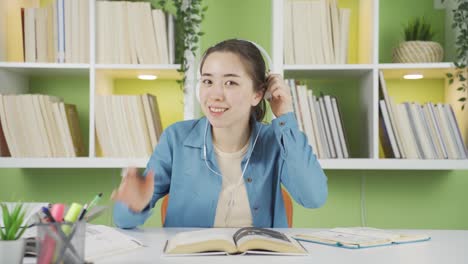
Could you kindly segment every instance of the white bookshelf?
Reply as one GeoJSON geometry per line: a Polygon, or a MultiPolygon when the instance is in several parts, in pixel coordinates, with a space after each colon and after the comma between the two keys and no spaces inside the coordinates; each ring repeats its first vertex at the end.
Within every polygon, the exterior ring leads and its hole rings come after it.
{"type": "MultiPolygon", "coordinates": [[[[366,15],[362,15],[360,25],[364,25],[366,34],[359,37],[361,44],[359,50],[368,52],[359,57],[360,64],[292,65],[285,65],[283,61],[283,0],[272,0],[272,13],[275,18],[272,22],[272,48],[273,72],[281,73],[289,77],[301,78],[310,77],[335,78],[355,78],[359,80],[359,90],[361,103],[359,107],[365,124],[362,128],[362,138],[366,139],[362,147],[367,154],[365,158],[335,159],[321,159],[320,163],[324,169],[331,170],[468,170],[468,160],[423,160],[379,159],[378,116],[378,71],[382,70],[392,78],[398,78],[401,71],[410,70],[421,70],[440,78],[442,69],[450,69],[453,65],[449,63],[409,64],[380,64],[378,58],[379,0],[360,0],[360,6],[366,15]]],[[[0,168],[120,168],[130,166],[134,166],[142,168],[146,166],[149,158],[112,158],[96,157],[95,127],[94,120],[94,103],[97,90],[97,81],[102,78],[131,77],[138,73],[145,72],[156,73],[160,79],[171,79],[175,80],[181,77],[177,70],[180,65],[172,64],[141,65],[129,64],[102,64],[96,63],[95,12],[95,2],[100,0],[90,0],[90,62],[85,64],[31,63],[22,63],[0,62],[0,81],[6,88],[1,87],[0,90],[12,93],[27,93],[29,78],[40,75],[85,76],[89,79],[89,144],[89,153],[87,157],[71,158],[0,158],[0,168]]],[[[184,95],[184,119],[197,118],[199,112],[196,104],[195,95],[192,88],[187,85],[184,95]]],[[[188,74],[188,79],[193,83],[195,74],[193,70],[197,67],[191,67],[193,71],[188,74]]]]}
{"type": "Polygon", "coordinates": [[[454,63],[443,62],[439,62],[441,63],[410,63],[406,64],[402,63],[382,63],[377,65],[379,69],[450,69],[454,67],[454,63]]]}
{"type": "Polygon", "coordinates": [[[353,158],[349,159],[324,159],[319,161],[323,169],[338,170],[468,170],[468,164],[467,160],[431,160],[409,159],[356,159],[353,158]]]}
{"type": "Polygon", "coordinates": [[[119,70],[173,70],[171,71],[176,70],[180,68],[180,64],[96,64],[95,67],[97,69],[119,70]]]}
{"type": "MultiPolygon", "coordinates": [[[[82,90],[89,95],[89,116],[85,120],[89,119],[89,147],[88,157],[66,158],[18,158],[6,157],[0,158],[0,168],[118,168],[130,166],[145,167],[149,158],[113,158],[97,157],[96,151],[95,124],[94,116],[95,110],[95,97],[99,89],[97,81],[104,78],[110,86],[103,89],[112,89],[113,78],[131,78],[136,79],[138,74],[156,74],[159,80],[171,80],[175,81],[181,79],[181,74],[176,70],[180,68],[180,64],[104,64],[97,62],[96,49],[96,10],[95,5],[99,0],[89,0],[89,63],[50,63],[10,62],[0,61],[0,81],[2,85],[0,92],[11,94],[29,93],[31,78],[39,76],[50,77],[65,77],[80,76],[89,81],[89,87],[82,90]]],[[[169,45],[174,44],[174,29],[171,16],[169,18],[168,28],[169,32],[169,45]]],[[[190,109],[184,106],[184,119],[193,118],[194,109],[190,109]]],[[[184,94],[184,101],[194,101],[188,95],[184,94]]],[[[169,51],[174,53],[174,47],[170,46],[169,51]]],[[[170,62],[174,61],[173,53],[170,57],[170,62]]],[[[74,103],[72,100],[66,103],[74,103]]]]}
{"type": "Polygon", "coordinates": [[[128,166],[143,168],[149,160],[145,158],[116,158],[84,157],[79,157],[77,158],[0,158],[0,168],[119,168],[130,167],[128,166]]]}
{"type": "Polygon", "coordinates": [[[10,62],[0,62],[0,68],[4,68],[15,69],[15,68],[22,69],[88,69],[90,68],[90,64],[75,63],[32,63],[28,62],[24,63],[10,62]]]}
{"type": "Polygon", "coordinates": [[[48,76],[53,75],[81,75],[81,76],[89,74],[91,66],[90,64],[72,64],[50,63],[20,63],[0,62],[0,71],[6,72],[17,73],[23,76],[39,76],[44,75],[48,76]]]}
{"type": "Polygon", "coordinates": [[[425,78],[432,79],[445,79],[445,73],[454,67],[453,63],[448,62],[434,63],[414,63],[410,64],[394,63],[379,63],[379,0],[359,0],[359,23],[360,32],[358,32],[358,64],[322,64],[298,65],[284,64],[283,40],[284,36],[284,10],[285,0],[272,0],[272,15],[276,18],[272,20],[272,58],[275,72],[281,73],[287,78],[307,79],[318,78],[331,78],[336,79],[355,78],[359,81],[360,102],[359,111],[365,121],[366,126],[362,127],[362,136],[366,143],[362,147],[367,149],[367,157],[361,158],[339,159],[321,159],[320,163],[324,169],[337,170],[365,170],[369,169],[376,170],[468,170],[468,160],[419,160],[397,159],[379,159],[379,117],[378,113],[379,89],[379,71],[383,71],[386,79],[401,79],[404,74],[417,72],[424,74],[425,78]]]}
{"type": "MultiPolygon", "coordinates": [[[[468,170],[468,162],[465,160],[416,160],[394,159],[368,159],[364,158],[360,159],[352,158],[350,159],[321,159],[319,162],[324,170],[330,170],[468,170]]],[[[78,158],[4,158],[0,159],[0,168],[121,168],[131,166],[141,168],[145,168],[148,162],[148,158],[102,158],[80,157],[78,158]]]]}

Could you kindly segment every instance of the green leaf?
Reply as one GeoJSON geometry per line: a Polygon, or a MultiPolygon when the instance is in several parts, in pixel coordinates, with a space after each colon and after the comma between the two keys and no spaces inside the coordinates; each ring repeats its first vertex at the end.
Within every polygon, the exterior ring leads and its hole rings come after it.
{"type": "Polygon", "coordinates": [[[446,76],[449,78],[453,78],[453,74],[451,73],[446,73],[446,76]]]}
{"type": "Polygon", "coordinates": [[[19,228],[22,223],[22,221],[24,217],[25,212],[23,212],[19,214],[19,218],[14,221],[11,226],[7,233],[7,240],[13,240],[16,235],[19,228]]]}
{"type": "Polygon", "coordinates": [[[463,87],[459,87],[458,89],[457,87],[457,91],[461,91],[465,89],[463,87]]]}
{"type": "Polygon", "coordinates": [[[449,81],[449,85],[453,84],[454,80],[455,79],[450,79],[449,81]]]}
{"type": "Polygon", "coordinates": [[[21,227],[17,235],[14,240],[16,240],[20,238],[26,230],[27,228],[27,226],[25,225],[21,227]]]}
{"type": "Polygon", "coordinates": [[[409,21],[407,25],[405,26],[404,31],[405,40],[408,41],[418,40],[423,41],[429,41],[433,39],[435,35],[435,34],[432,28],[431,24],[425,21],[424,17],[419,17],[409,21]]]}
{"type": "Polygon", "coordinates": [[[463,98],[459,98],[458,101],[463,102],[467,101],[466,100],[466,97],[461,97],[463,98]]]}
{"type": "Polygon", "coordinates": [[[9,211],[6,205],[5,204],[1,204],[3,217],[3,221],[5,229],[8,230],[10,225],[10,216],[9,211]]]}
{"type": "MultiPolygon", "coordinates": [[[[11,214],[11,218],[14,223],[17,219],[22,208],[22,204],[17,204],[14,209],[13,213],[11,214]]],[[[12,224],[13,226],[13,223],[12,224]]]]}
{"type": "Polygon", "coordinates": [[[19,230],[21,231],[21,235],[25,228],[25,226],[22,227],[24,219],[26,213],[23,209],[23,203],[18,203],[11,213],[8,208],[5,204],[0,204],[2,208],[3,217],[4,223],[9,223],[5,227],[0,230],[0,238],[3,240],[15,240],[20,236],[17,236],[19,230]]]}

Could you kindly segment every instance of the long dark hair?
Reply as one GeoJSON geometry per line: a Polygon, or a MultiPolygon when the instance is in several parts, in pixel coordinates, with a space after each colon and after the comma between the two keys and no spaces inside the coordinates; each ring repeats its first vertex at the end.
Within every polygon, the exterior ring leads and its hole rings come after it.
{"type": "MultiPolygon", "coordinates": [[[[248,41],[235,39],[227,39],[207,49],[202,58],[199,69],[200,70],[200,74],[206,59],[211,53],[218,52],[229,52],[238,55],[245,66],[248,74],[253,81],[253,84],[255,92],[263,92],[266,88],[266,67],[265,62],[259,49],[252,43],[248,41]]],[[[257,121],[261,122],[265,115],[266,107],[266,103],[263,97],[259,104],[253,107],[252,113],[257,121]]]]}

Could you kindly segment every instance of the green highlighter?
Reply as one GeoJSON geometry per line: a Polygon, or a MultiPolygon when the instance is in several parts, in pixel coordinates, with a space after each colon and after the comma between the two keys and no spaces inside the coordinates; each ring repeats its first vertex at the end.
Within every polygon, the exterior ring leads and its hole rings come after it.
{"type": "MultiPolygon", "coordinates": [[[[78,218],[83,208],[84,207],[80,204],[76,203],[72,203],[72,204],[67,212],[67,213],[64,218],[64,221],[67,222],[72,223],[79,219],[78,218]]],[[[69,225],[63,225],[62,228],[63,232],[67,235],[69,234],[71,230],[71,226],[69,225]]]]}

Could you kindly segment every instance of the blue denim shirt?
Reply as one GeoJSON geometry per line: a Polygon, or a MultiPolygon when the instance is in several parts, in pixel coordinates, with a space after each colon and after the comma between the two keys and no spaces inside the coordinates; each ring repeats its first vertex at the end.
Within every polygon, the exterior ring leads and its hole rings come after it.
{"type": "MultiPolygon", "coordinates": [[[[219,172],[212,141],[211,129],[208,129],[205,140],[205,131],[208,119],[202,118],[197,120],[184,121],[173,124],[165,130],[147,165],[145,173],[151,169],[155,172],[154,194],[148,207],[140,213],[133,212],[124,203],[116,202],[114,209],[114,223],[120,228],[132,228],[138,225],[142,225],[151,214],[151,210],[159,199],[169,193],[169,199],[165,222],[165,227],[213,227],[218,200],[222,185],[222,178],[210,170],[205,163],[204,148],[206,139],[206,161],[213,170],[219,172]]],[[[257,227],[287,227],[287,220],[281,190],[282,183],[296,202],[307,208],[317,208],[324,204],[328,194],[327,179],[308,143],[307,137],[298,129],[298,125],[293,113],[288,113],[274,119],[269,126],[253,120],[249,148],[241,163],[242,169],[250,156],[250,160],[244,175],[244,179],[253,220],[253,225],[257,227]],[[252,146],[258,132],[258,138],[253,150],[252,146]]]]}

